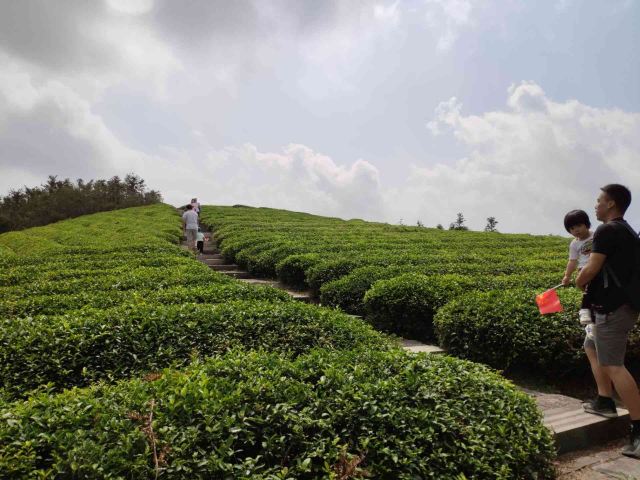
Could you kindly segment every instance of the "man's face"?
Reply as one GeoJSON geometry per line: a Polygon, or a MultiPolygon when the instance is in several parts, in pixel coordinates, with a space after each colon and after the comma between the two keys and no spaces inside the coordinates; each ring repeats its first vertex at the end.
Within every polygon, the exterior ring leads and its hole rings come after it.
{"type": "Polygon", "coordinates": [[[613,202],[608,197],[605,192],[601,192],[598,197],[596,203],[595,210],[596,218],[600,221],[606,221],[608,217],[609,212],[613,206],[613,202]]]}

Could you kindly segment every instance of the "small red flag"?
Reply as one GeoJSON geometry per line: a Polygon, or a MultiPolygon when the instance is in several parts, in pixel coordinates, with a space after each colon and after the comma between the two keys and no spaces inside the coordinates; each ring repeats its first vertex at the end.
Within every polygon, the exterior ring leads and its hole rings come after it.
{"type": "Polygon", "coordinates": [[[553,313],[562,312],[563,310],[560,300],[555,289],[552,288],[536,296],[536,302],[539,308],[541,315],[553,313]]]}

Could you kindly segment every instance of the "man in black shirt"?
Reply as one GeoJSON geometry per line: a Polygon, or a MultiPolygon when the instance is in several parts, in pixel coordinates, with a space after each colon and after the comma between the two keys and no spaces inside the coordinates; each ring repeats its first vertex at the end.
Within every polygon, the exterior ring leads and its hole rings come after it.
{"type": "Polygon", "coordinates": [[[596,204],[596,217],[604,223],[595,230],[592,251],[589,261],[577,277],[576,285],[583,290],[588,286],[588,294],[595,316],[595,339],[585,339],[584,348],[589,359],[598,390],[598,398],[582,405],[586,412],[609,417],[618,416],[612,396],[614,387],[629,411],[631,422],[631,442],[622,450],[624,455],[640,458],[640,396],[636,382],[624,365],[624,359],[628,335],[638,319],[639,312],[630,305],[630,299],[622,286],[628,285],[632,276],[634,265],[633,261],[636,238],[623,217],[631,202],[631,192],[623,185],[611,184],[602,188],[596,204]]]}

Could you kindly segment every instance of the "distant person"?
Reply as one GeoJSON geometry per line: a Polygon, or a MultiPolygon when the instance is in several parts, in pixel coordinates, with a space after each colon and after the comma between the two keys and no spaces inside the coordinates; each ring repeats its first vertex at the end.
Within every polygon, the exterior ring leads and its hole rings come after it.
{"type": "Polygon", "coordinates": [[[198,198],[193,198],[190,204],[197,215],[199,215],[200,211],[200,204],[197,199],[198,198]]]}
{"type": "Polygon", "coordinates": [[[196,246],[198,227],[198,216],[194,210],[193,211],[193,206],[190,204],[186,206],[186,209],[182,216],[183,230],[185,234],[188,247],[191,250],[195,253],[196,251],[196,246]]]}
{"type": "Polygon", "coordinates": [[[200,254],[203,254],[204,242],[206,237],[199,227],[197,232],[196,239],[196,245],[197,249],[200,254]]]}
{"type": "Polygon", "coordinates": [[[592,252],[587,263],[576,279],[577,286],[584,290],[587,285],[595,314],[595,338],[584,342],[584,347],[590,361],[598,391],[597,399],[582,404],[586,412],[608,417],[618,416],[613,397],[612,383],[629,412],[631,423],[630,443],[622,450],[623,455],[640,459],[640,396],[636,382],[624,365],[625,352],[629,334],[638,319],[640,307],[640,296],[638,257],[640,248],[638,235],[623,218],[631,202],[631,192],[619,183],[603,186],[595,207],[597,219],[603,222],[594,232],[592,252]]]}
{"type": "MultiPolygon", "coordinates": [[[[562,281],[562,285],[566,286],[570,285],[573,274],[577,269],[579,273],[586,266],[592,249],[593,239],[593,232],[590,230],[591,224],[588,214],[582,210],[572,210],[565,215],[564,220],[564,224],[565,228],[574,238],[569,247],[569,260],[562,281]]],[[[590,301],[587,292],[584,292],[582,302],[579,313],[580,323],[586,327],[587,336],[593,337],[593,326],[590,301]]]]}

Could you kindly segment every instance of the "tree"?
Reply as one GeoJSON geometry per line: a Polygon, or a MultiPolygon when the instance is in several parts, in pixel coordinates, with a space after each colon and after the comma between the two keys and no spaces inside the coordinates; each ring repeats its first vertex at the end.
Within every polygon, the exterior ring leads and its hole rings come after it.
{"type": "Polygon", "coordinates": [[[457,218],[456,221],[450,224],[449,229],[450,230],[454,230],[467,231],[468,227],[464,225],[465,219],[461,211],[457,214],[457,218]]]}
{"type": "Polygon", "coordinates": [[[485,227],[485,232],[497,232],[497,228],[496,227],[498,223],[498,222],[495,217],[492,216],[487,218],[487,224],[485,227]]]}
{"type": "Polygon", "coordinates": [[[158,203],[162,201],[161,193],[154,190],[147,191],[144,180],[134,174],[128,174],[123,181],[117,175],[108,180],[92,180],[88,182],[78,178],[75,184],[69,179],[60,180],[54,175],[48,176],[46,182],[39,187],[27,187],[17,190],[10,190],[8,195],[0,198],[0,232],[22,229],[45,224],[90,213],[134,206],[158,203]]]}
{"type": "Polygon", "coordinates": [[[417,227],[424,228],[424,224],[421,222],[422,221],[418,219],[417,222],[417,227]]]}
{"type": "Polygon", "coordinates": [[[436,229],[443,230],[444,230],[444,229],[443,225],[439,223],[438,225],[437,223],[436,229]]]}

